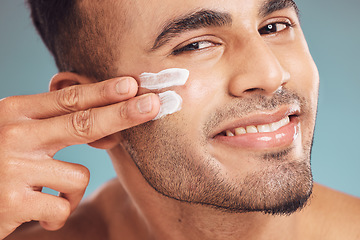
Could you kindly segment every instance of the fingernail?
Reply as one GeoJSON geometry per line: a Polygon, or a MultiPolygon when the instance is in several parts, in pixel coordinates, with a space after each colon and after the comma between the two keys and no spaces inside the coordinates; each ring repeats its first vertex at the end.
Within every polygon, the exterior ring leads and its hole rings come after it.
{"type": "Polygon", "coordinates": [[[151,96],[149,95],[147,95],[142,97],[138,100],[137,105],[138,109],[140,113],[149,113],[152,109],[152,105],[151,96]]]}
{"type": "Polygon", "coordinates": [[[129,93],[129,80],[127,79],[122,79],[124,80],[120,80],[116,85],[116,91],[120,94],[125,94],[129,93]]]}

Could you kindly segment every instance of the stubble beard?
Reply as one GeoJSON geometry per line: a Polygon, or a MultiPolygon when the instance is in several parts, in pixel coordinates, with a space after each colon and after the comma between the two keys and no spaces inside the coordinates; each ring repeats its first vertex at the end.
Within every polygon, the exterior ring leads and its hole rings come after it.
{"type": "MultiPolygon", "coordinates": [[[[266,168],[237,177],[231,177],[218,165],[218,160],[206,152],[206,137],[192,144],[182,129],[186,129],[185,120],[175,116],[171,116],[166,118],[145,124],[123,131],[124,145],[146,181],[158,192],[167,197],[192,204],[198,204],[233,213],[258,212],[281,215],[288,215],[304,207],[312,192],[313,181],[310,164],[310,159],[312,143],[312,131],[307,137],[308,141],[302,147],[302,152],[295,157],[291,148],[276,152],[263,154],[256,157],[267,163],[266,168]]],[[[275,108],[287,101],[304,101],[290,92],[281,92],[277,99],[267,100],[261,97],[248,104],[264,109],[270,109],[270,105],[275,108]],[[259,102],[267,102],[260,106],[259,102]]],[[[236,106],[245,105],[239,102],[228,109],[222,110],[209,117],[209,122],[204,129],[204,137],[207,133],[207,130],[228,116],[225,111],[229,112],[233,115],[245,114],[244,108],[236,110],[236,106]]],[[[255,108],[247,106],[250,112],[255,108]]],[[[240,164],[243,159],[239,159],[240,164]]]]}

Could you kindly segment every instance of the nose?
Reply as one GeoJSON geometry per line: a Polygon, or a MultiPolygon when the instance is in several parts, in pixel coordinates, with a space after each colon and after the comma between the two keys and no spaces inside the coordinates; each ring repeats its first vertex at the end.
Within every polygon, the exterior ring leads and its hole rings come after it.
{"type": "Polygon", "coordinates": [[[231,95],[238,97],[253,93],[268,95],[271,95],[288,82],[290,78],[290,73],[283,68],[273,51],[265,41],[259,36],[248,41],[246,45],[234,52],[235,56],[233,59],[238,63],[232,66],[233,72],[229,85],[229,91],[231,95]]]}

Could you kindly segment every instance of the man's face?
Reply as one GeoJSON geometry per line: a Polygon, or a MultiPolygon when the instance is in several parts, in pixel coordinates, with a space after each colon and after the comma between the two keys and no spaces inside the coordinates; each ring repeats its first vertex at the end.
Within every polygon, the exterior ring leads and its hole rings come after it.
{"type": "MultiPolygon", "coordinates": [[[[147,123],[122,132],[124,144],[143,176],[153,188],[166,196],[186,202],[208,205],[229,211],[262,211],[270,213],[291,213],[304,204],[311,192],[312,182],[310,167],[310,156],[317,102],[318,84],[318,72],[309,53],[296,12],[290,1],[282,0],[267,1],[261,0],[184,0],[180,1],[166,0],[141,0],[118,5],[126,12],[125,30],[119,43],[121,49],[117,75],[139,76],[142,72],[157,72],[169,68],[184,68],[190,70],[190,77],[185,86],[170,88],[183,97],[182,110],[165,118],[147,123]]],[[[140,89],[139,94],[146,93],[146,89],[140,89]]]]}

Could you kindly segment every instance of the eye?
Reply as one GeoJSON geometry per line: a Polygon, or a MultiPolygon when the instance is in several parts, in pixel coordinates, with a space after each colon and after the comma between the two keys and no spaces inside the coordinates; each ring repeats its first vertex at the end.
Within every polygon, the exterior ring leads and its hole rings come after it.
{"type": "Polygon", "coordinates": [[[272,23],[268,24],[265,26],[259,29],[259,33],[262,35],[266,35],[278,33],[287,29],[293,26],[291,25],[293,24],[286,22],[278,22],[276,23],[272,23]]]}
{"type": "Polygon", "coordinates": [[[194,42],[187,45],[178,49],[174,50],[172,54],[175,55],[186,52],[201,50],[217,45],[215,43],[208,41],[197,41],[199,42],[194,42]]]}

